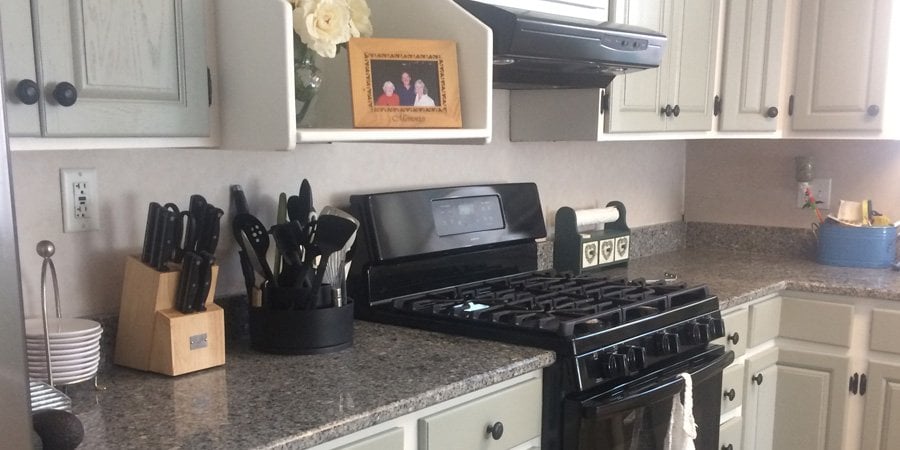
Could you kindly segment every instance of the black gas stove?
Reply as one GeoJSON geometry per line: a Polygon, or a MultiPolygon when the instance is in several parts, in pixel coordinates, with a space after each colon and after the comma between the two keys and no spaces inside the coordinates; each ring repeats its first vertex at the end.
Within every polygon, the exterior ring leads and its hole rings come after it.
{"type": "Polygon", "coordinates": [[[549,349],[557,352],[557,362],[544,373],[544,448],[594,448],[577,442],[590,426],[571,428],[573,419],[566,419],[564,411],[572,409],[571,402],[582,402],[606,391],[621,397],[631,383],[647,386],[647,377],[666,378],[667,369],[697,363],[706,367],[710,359],[723,367],[732,356],[709,342],[725,335],[717,299],[705,285],[693,286],[668,280],[629,279],[599,271],[575,274],[537,270],[537,240],[547,236],[536,185],[528,183],[454,187],[351,196],[351,206],[361,223],[348,286],[357,318],[549,349]]]}

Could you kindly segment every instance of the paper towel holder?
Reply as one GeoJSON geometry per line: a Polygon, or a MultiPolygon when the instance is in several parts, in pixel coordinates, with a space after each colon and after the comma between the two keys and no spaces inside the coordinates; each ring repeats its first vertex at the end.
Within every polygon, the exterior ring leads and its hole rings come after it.
{"type": "Polygon", "coordinates": [[[623,202],[613,201],[607,204],[605,208],[577,211],[570,207],[559,208],[556,213],[553,260],[553,269],[560,273],[579,275],[583,271],[627,264],[630,251],[630,230],[626,221],[626,210],[623,202]],[[604,224],[603,230],[579,231],[579,215],[590,218],[580,223],[604,224]]]}

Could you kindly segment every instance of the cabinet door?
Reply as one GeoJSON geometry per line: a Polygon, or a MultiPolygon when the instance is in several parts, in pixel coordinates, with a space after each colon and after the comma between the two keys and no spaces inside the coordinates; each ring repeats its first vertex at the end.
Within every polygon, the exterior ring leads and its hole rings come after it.
{"type": "Polygon", "coordinates": [[[6,85],[2,87],[5,91],[8,131],[10,136],[40,136],[39,103],[28,105],[18,99],[15,92],[17,84],[25,80],[37,82],[37,78],[32,33],[31,6],[29,0],[4,0],[0,6],[0,43],[2,47],[4,59],[6,85]]]}
{"type": "Polygon", "coordinates": [[[743,356],[747,348],[748,328],[748,309],[744,308],[740,308],[735,310],[727,311],[722,314],[722,319],[724,320],[726,336],[715,340],[711,343],[725,346],[726,350],[730,350],[734,352],[735,358],[743,356]]]}
{"type": "Polygon", "coordinates": [[[838,450],[842,448],[847,399],[849,395],[848,382],[850,375],[848,357],[821,353],[805,352],[781,349],[779,355],[777,379],[778,391],[775,406],[775,419],[773,448],[801,450],[806,449],[827,449],[838,450]]]}
{"type": "Polygon", "coordinates": [[[735,417],[720,426],[719,437],[719,448],[722,450],[741,450],[741,433],[742,417],[735,417]]]}
{"type": "Polygon", "coordinates": [[[97,0],[65,1],[37,1],[36,18],[43,94],[43,135],[55,137],[78,136],[100,137],[113,136],[205,136],[209,134],[208,92],[204,16],[207,3],[202,0],[143,0],[139,1],[97,0]],[[72,106],[62,107],[50,95],[63,82],[70,82],[77,90],[77,100],[72,106]]]}
{"type": "Polygon", "coordinates": [[[668,69],[673,62],[674,46],[670,33],[671,10],[673,6],[673,0],[618,0],[612,4],[612,16],[615,22],[639,26],[661,32],[668,36],[665,53],[659,67],[617,77],[610,83],[610,111],[606,116],[606,127],[609,132],[645,132],[666,130],[666,118],[660,111],[668,102],[668,69]]]}
{"type": "Polygon", "coordinates": [[[747,358],[744,382],[745,384],[742,414],[743,422],[743,440],[742,445],[743,449],[766,450],[773,449],[773,432],[775,424],[774,412],[776,401],[776,390],[778,379],[777,363],[778,359],[778,348],[773,348],[747,358]]]}
{"type": "Polygon", "coordinates": [[[667,119],[666,131],[709,131],[712,127],[715,72],[717,65],[720,0],[689,0],[679,2],[679,7],[674,7],[670,41],[672,50],[678,52],[676,64],[670,66],[671,73],[669,83],[675,90],[669,94],[669,102],[679,110],[678,115],[667,119]]]}
{"type": "Polygon", "coordinates": [[[721,105],[722,110],[719,119],[719,129],[725,131],[776,131],[777,116],[782,113],[778,100],[781,83],[781,74],[787,1],[779,0],[732,0],[727,3],[721,105]]]}
{"type": "Polygon", "coordinates": [[[863,428],[862,448],[884,450],[900,448],[900,393],[900,364],[870,361],[867,376],[867,391],[865,395],[865,408],[863,428]]]}
{"type": "Polygon", "coordinates": [[[843,0],[803,0],[801,6],[794,90],[794,105],[792,128],[796,130],[881,130],[885,95],[886,73],[892,0],[861,0],[850,2],[843,0]]]}
{"type": "Polygon", "coordinates": [[[404,450],[404,436],[403,429],[396,427],[373,436],[365,438],[341,447],[335,450],[404,450]]]}

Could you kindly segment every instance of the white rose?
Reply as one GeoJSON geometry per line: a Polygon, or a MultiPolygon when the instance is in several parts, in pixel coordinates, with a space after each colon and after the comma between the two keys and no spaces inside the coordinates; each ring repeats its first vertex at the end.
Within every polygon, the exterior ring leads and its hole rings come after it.
{"type": "Polygon", "coordinates": [[[331,58],[335,57],[337,50],[337,45],[348,41],[351,37],[350,14],[345,0],[308,0],[303,2],[302,7],[293,10],[293,19],[294,29],[304,43],[321,56],[331,58]]]}
{"type": "Polygon", "coordinates": [[[365,0],[348,0],[348,6],[350,10],[352,33],[354,37],[368,37],[373,35],[373,28],[370,19],[371,12],[365,0]]]}

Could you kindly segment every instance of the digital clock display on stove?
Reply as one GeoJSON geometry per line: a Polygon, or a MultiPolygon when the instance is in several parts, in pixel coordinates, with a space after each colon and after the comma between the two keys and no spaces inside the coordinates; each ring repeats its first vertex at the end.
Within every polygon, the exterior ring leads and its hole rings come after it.
{"type": "Polygon", "coordinates": [[[441,236],[448,236],[483,231],[503,229],[505,225],[499,195],[486,195],[471,197],[449,198],[432,200],[432,212],[437,234],[441,236]]]}

